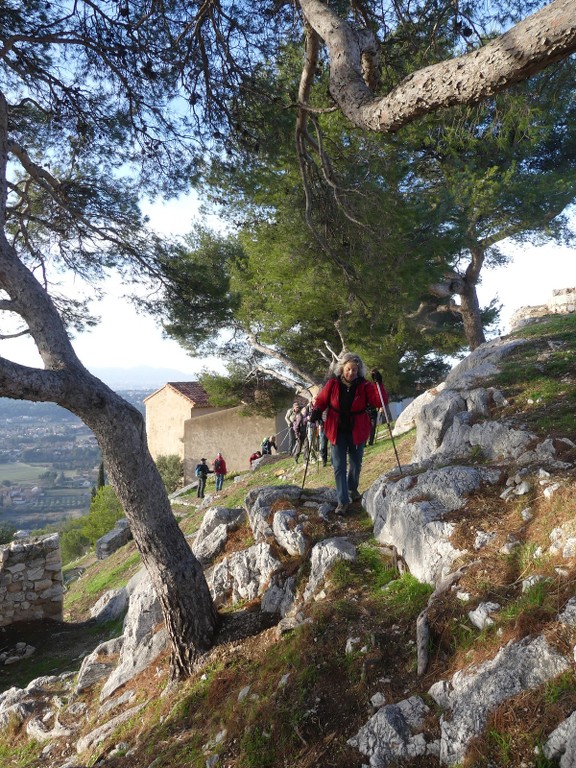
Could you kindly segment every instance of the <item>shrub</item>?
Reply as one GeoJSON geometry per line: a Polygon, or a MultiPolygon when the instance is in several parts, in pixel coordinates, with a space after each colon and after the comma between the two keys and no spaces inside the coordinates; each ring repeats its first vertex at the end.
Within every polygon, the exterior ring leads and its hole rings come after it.
{"type": "Polygon", "coordinates": [[[183,473],[183,461],[178,455],[160,455],[156,460],[156,465],[168,494],[172,493],[180,487],[182,483],[183,473]]]}

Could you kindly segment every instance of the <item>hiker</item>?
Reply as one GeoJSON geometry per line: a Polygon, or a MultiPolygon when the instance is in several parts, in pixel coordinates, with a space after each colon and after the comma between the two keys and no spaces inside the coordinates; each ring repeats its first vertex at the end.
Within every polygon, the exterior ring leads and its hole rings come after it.
{"type": "Polygon", "coordinates": [[[216,491],[222,490],[224,478],[227,472],[226,463],[221,453],[219,451],[213,463],[213,468],[215,476],[215,481],[216,491]]]}
{"type": "Polygon", "coordinates": [[[308,412],[307,405],[299,409],[292,423],[292,430],[294,437],[292,454],[294,457],[296,464],[298,460],[306,439],[307,433],[308,412]]]}
{"type": "Polygon", "coordinates": [[[285,415],[285,421],[288,425],[289,443],[289,452],[291,456],[294,449],[296,439],[295,434],[293,428],[293,423],[295,419],[300,413],[300,404],[295,400],[293,404],[287,411],[285,415]]]}
{"type": "Polygon", "coordinates": [[[331,442],[331,456],[334,472],[338,503],[335,512],[339,515],[345,515],[351,501],[358,501],[362,498],[358,490],[364,447],[370,435],[371,427],[370,419],[367,409],[370,404],[377,409],[381,404],[378,386],[385,404],[388,402],[388,396],[382,384],[381,374],[374,368],[372,372],[373,384],[365,379],[365,365],[357,354],[345,353],[339,360],[331,377],[316,397],[311,419],[314,423],[320,419],[323,411],[327,409],[326,420],[324,426],[327,439],[331,442]]]}
{"type": "Polygon", "coordinates": [[[310,404],[310,412],[309,425],[316,429],[318,452],[324,468],[327,464],[328,454],[328,442],[325,431],[324,425],[325,419],[326,421],[327,410],[321,413],[320,417],[313,421],[312,419],[312,415],[316,409],[316,399],[314,398],[310,404]]]}
{"type": "Polygon", "coordinates": [[[278,451],[276,443],[275,436],[271,436],[269,437],[265,437],[261,443],[262,455],[272,455],[272,448],[278,451]]]}
{"type": "Polygon", "coordinates": [[[249,463],[250,468],[252,469],[253,462],[261,458],[262,457],[262,453],[258,450],[250,456],[249,463]]]}
{"type": "Polygon", "coordinates": [[[320,456],[322,462],[322,466],[325,467],[327,463],[328,440],[327,440],[323,421],[318,421],[318,445],[320,456]]]}
{"type": "Polygon", "coordinates": [[[204,498],[204,492],[206,484],[206,480],[209,473],[212,473],[212,470],[208,466],[205,458],[201,458],[200,462],[196,466],[195,470],[195,474],[198,479],[197,492],[197,498],[204,498]]]}
{"type": "Polygon", "coordinates": [[[379,420],[379,410],[373,406],[371,404],[368,408],[368,412],[370,419],[371,427],[368,445],[373,445],[375,440],[376,432],[379,420]]]}

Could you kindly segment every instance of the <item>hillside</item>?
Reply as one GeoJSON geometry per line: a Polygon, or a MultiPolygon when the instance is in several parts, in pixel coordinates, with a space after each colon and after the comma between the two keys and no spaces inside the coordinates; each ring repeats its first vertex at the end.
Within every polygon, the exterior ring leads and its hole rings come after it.
{"type": "MultiPolygon", "coordinates": [[[[420,699],[430,708],[422,727],[429,744],[438,734],[438,706],[429,693],[433,685],[497,657],[500,650],[540,637],[568,663],[561,673],[541,683],[508,692],[490,713],[480,735],[470,741],[463,765],[474,768],[573,765],[565,759],[545,754],[544,745],[553,730],[576,710],[576,675],[573,668],[576,628],[558,621],[558,614],[576,593],[576,448],[576,317],[549,317],[514,334],[526,341],[501,362],[500,372],[490,370],[482,386],[500,391],[504,397],[489,416],[500,424],[561,443],[561,461],[521,466],[492,459],[487,448],[472,451],[466,465],[497,473],[500,480],[469,495],[464,508],[449,515],[451,545],[461,553],[454,566],[462,571],[456,587],[439,592],[431,602],[432,587],[412,577],[395,551],[374,538],[373,521],[359,504],[348,518],[316,520],[304,504],[298,509],[311,541],[344,536],[356,546],[356,560],[337,562],[322,590],[306,606],[304,619],[293,629],[281,632],[261,621],[258,598],[222,608],[223,629],[214,648],[191,679],[175,686],[167,685],[167,651],[120,692],[131,695],[130,706],[143,705],[80,760],[72,745],[107,719],[105,705],[99,706],[97,685],[68,702],[59,690],[59,677],[46,684],[60,700],[55,719],[65,729],[72,706],[83,707],[80,731],[45,744],[28,737],[26,722],[0,716],[0,763],[4,766],[101,766],[131,768],[230,767],[359,768],[368,762],[349,741],[382,706],[420,699]],[[427,668],[419,673],[416,619],[428,605],[427,668]],[[469,611],[491,603],[499,606],[481,628],[472,623],[469,611]]],[[[91,608],[105,591],[124,585],[140,566],[132,543],[103,563],[89,558],[68,568],[82,576],[68,585],[65,626],[45,624],[0,632],[0,650],[22,640],[37,648],[30,658],[0,669],[0,690],[24,686],[43,675],[57,675],[78,670],[82,658],[104,639],[121,634],[121,621],[99,624],[89,621],[91,608]]],[[[256,488],[302,484],[304,468],[285,458],[275,460],[227,483],[215,501],[219,507],[237,508],[256,488]]],[[[372,494],[386,473],[398,477],[395,454],[385,426],[375,444],[366,450],[360,489],[372,494]]],[[[414,430],[395,439],[404,477],[424,475],[424,466],[410,465],[418,437],[414,430]]],[[[210,504],[198,509],[193,495],[173,507],[186,535],[197,530],[210,504]]],[[[382,755],[370,758],[370,766],[439,766],[438,754],[417,754],[387,763],[382,755]]],[[[331,469],[314,463],[307,470],[305,488],[318,489],[333,485],[331,469]]],[[[253,532],[246,523],[229,536],[223,556],[244,548],[253,540],[253,532]]],[[[302,584],[310,573],[307,560],[282,558],[302,584]]]]}

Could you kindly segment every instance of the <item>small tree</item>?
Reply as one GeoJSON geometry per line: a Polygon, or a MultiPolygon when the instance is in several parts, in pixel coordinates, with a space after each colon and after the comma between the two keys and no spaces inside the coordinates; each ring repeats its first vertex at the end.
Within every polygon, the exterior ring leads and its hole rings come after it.
{"type": "Polygon", "coordinates": [[[170,455],[159,455],[156,460],[156,465],[168,494],[173,493],[182,483],[184,469],[182,459],[177,455],[174,454],[170,455]]]}
{"type": "Polygon", "coordinates": [[[99,538],[110,531],[114,526],[116,521],[124,517],[124,512],[121,504],[119,500],[111,486],[105,486],[97,490],[96,494],[90,505],[90,510],[88,514],[83,520],[81,528],[82,532],[93,546],[99,538]]]}

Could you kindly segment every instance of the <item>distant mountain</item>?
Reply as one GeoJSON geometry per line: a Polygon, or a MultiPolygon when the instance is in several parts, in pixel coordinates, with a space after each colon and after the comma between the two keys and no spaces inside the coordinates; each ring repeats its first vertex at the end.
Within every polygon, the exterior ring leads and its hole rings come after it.
{"type": "Polygon", "coordinates": [[[170,381],[197,381],[197,375],[183,372],[175,369],[163,368],[156,368],[149,366],[140,366],[126,369],[120,368],[91,368],[90,371],[114,390],[129,390],[140,389],[153,391],[160,388],[170,381]]]}

